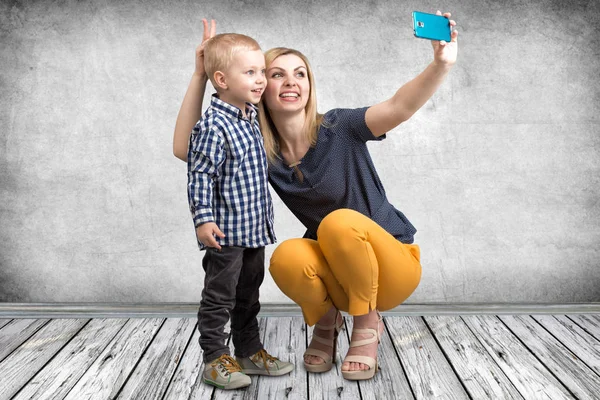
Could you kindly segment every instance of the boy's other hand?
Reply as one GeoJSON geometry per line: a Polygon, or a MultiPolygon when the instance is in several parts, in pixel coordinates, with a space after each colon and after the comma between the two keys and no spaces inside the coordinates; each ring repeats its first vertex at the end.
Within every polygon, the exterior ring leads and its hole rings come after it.
{"type": "Polygon", "coordinates": [[[198,240],[204,245],[208,247],[212,247],[221,250],[221,247],[215,238],[215,235],[223,239],[225,236],[219,228],[214,222],[206,222],[196,228],[196,232],[198,240]]]}
{"type": "Polygon", "coordinates": [[[203,77],[205,76],[204,57],[204,48],[207,41],[211,38],[215,36],[216,32],[216,20],[211,20],[209,30],[209,24],[206,19],[202,19],[203,25],[203,38],[201,44],[197,46],[196,50],[195,65],[195,74],[203,77]]]}

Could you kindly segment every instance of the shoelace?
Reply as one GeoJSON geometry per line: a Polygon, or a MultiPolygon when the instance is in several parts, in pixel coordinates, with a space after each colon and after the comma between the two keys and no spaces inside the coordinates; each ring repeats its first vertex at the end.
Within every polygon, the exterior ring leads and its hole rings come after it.
{"type": "Polygon", "coordinates": [[[229,355],[225,354],[220,357],[214,362],[213,361],[212,366],[216,367],[221,370],[225,374],[223,375],[227,376],[232,373],[237,372],[241,372],[241,368],[235,359],[229,355]]]}
{"type": "Polygon", "coordinates": [[[269,371],[269,363],[273,364],[279,359],[273,356],[272,356],[266,352],[267,351],[263,349],[258,352],[252,357],[252,361],[255,361],[259,359],[262,360],[263,365],[264,365],[266,370],[269,371]]]}

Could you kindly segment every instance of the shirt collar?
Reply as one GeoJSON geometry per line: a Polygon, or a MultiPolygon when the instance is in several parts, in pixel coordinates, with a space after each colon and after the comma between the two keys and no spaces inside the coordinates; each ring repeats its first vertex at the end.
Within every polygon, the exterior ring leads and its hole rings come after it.
{"type": "MultiPolygon", "coordinates": [[[[211,98],[211,105],[214,109],[228,117],[231,118],[243,119],[243,112],[237,107],[223,101],[218,98],[218,94],[214,93],[211,98]]],[[[247,119],[254,121],[256,117],[258,109],[256,106],[250,103],[246,102],[247,119]]]]}

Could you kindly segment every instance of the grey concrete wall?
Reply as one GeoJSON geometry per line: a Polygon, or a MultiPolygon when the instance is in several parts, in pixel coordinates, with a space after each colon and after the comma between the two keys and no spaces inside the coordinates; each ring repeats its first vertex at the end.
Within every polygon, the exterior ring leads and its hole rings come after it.
{"type": "MultiPolygon", "coordinates": [[[[125,1],[104,1],[2,1],[0,13],[0,301],[6,302],[196,302],[200,297],[203,275],[187,205],[185,165],[172,156],[171,143],[175,119],[193,69],[194,50],[202,35],[201,17],[217,18],[219,32],[236,31],[256,37],[263,47],[290,46],[305,52],[315,68],[320,112],[335,107],[358,107],[383,101],[427,66],[433,56],[429,42],[412,37],[411,11],[451,10],[459,25],[459,61],[440,90],[412,119],[390,133],[384,142],[369,147],[392,202],[407,215],[419,230],[416,240],[422,247],[423,276],[421,285],[408,302],[600,302],[600,6],[598,1],[439,1],[351,1],[125,1]]],[[[277,198],[276,229],[280,240],[302,235],[302,228],[277,198]]],[[[290,301],[281,294],[268,275],[261,293],[264,302],[290,301]]]]}

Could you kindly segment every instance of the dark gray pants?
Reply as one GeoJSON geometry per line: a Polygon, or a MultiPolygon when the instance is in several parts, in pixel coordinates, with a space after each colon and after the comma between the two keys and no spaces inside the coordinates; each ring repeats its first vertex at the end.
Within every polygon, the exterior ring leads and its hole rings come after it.
{"type": "Polygon", "coordinates": [[[211,248],[207,249],[202,262],[205,273],[205,278],[201,301],[198,314],[198,327],[200,334],[199,342],[203,352],[203,358],[205,362],[209,362],[224,354],[230,354],[229,348],[226,344],[227,335],[224,330],[225,326],[231,315],[231,330],[233,343],[236,357],[247,357],[254,354],[263,348],[259,335],[257,315],[260,309],[259,296],[259,289],[264,277],[264,247],[256,248],[227,247],[223,246],[221,251],[211,248]]]}

